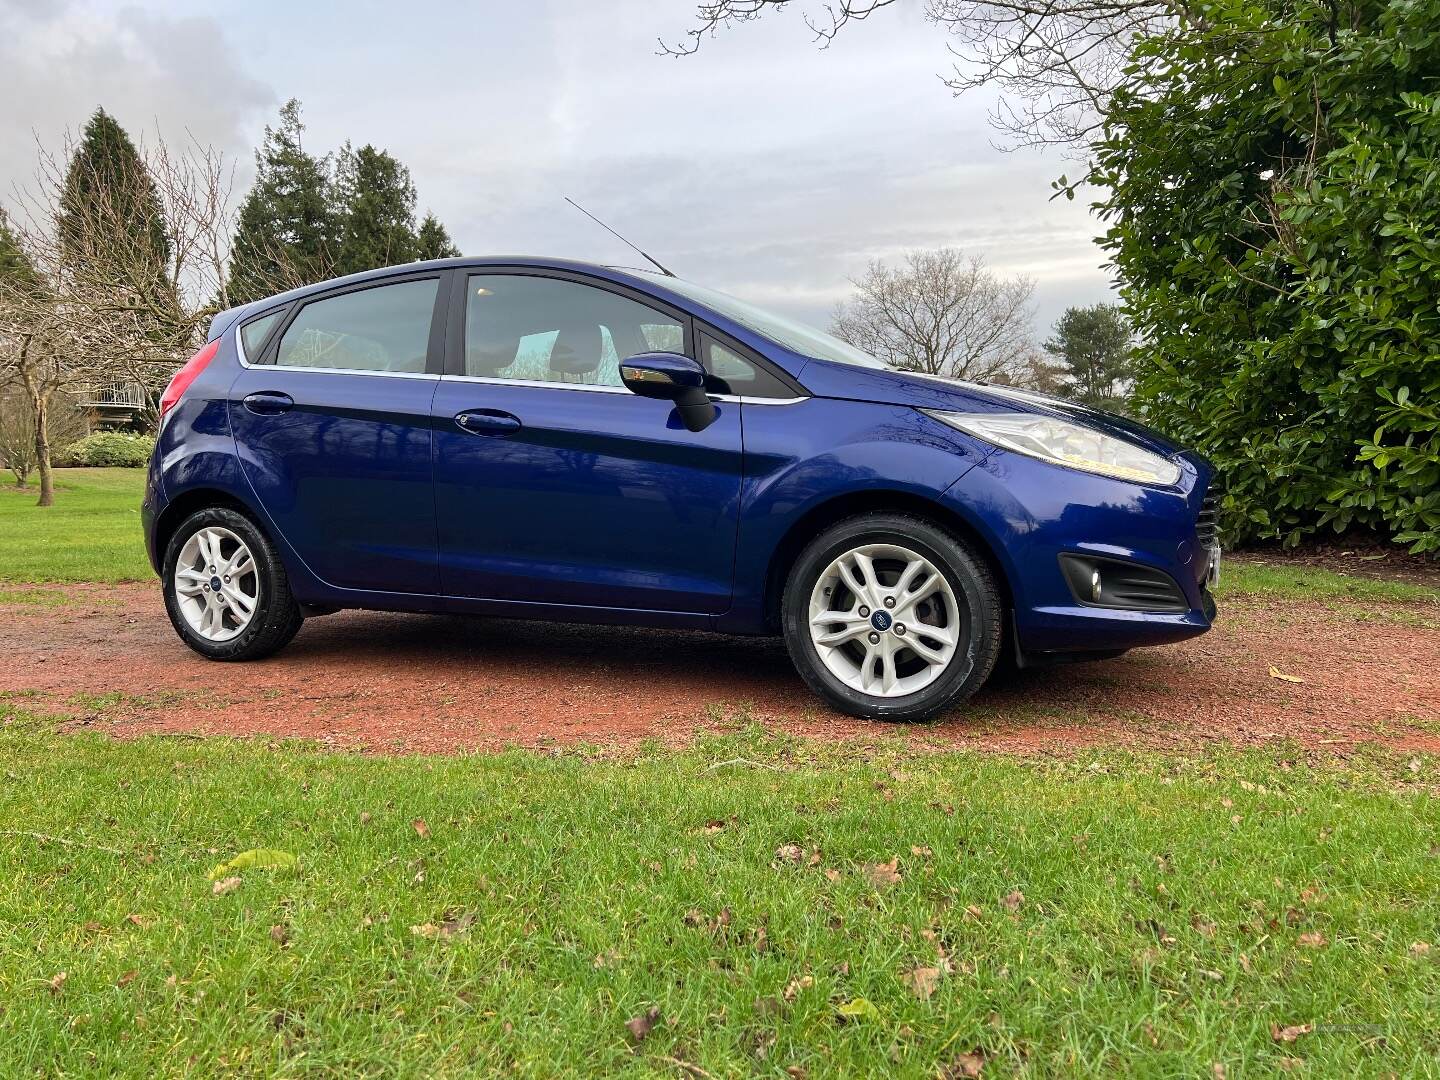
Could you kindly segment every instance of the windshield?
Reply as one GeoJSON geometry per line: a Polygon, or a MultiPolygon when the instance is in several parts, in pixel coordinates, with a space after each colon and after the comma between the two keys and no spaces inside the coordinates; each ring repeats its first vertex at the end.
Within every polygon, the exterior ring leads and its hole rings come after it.
{"type": "Polygon", "coordinates": [[[800,355],[873,369],[883,369],[887,366],[873,357],[829,334],[800,322],[762,309],[727,294],[697,285],[679,278],[667,277],[642,270],[638,272],[661,278],[665,287],[705,305],[745,327],[800,355]]]}

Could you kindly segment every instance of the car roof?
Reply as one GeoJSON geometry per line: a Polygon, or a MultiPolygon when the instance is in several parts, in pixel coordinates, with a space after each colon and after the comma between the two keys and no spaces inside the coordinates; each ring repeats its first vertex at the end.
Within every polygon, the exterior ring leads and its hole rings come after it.
{"type": "Polygon", "coordinates": [[[243,306],[245,310],[269,307],[343,286],[432,270],[441,270],[458,267],[512,266],[564,270],[630,283],[641,283],[634,275],[637,271],[603,264],[557,257],[523,256],[462,256],[450,258],[415,262],[389,266],[322,281],[258,300],[243,306]]]}

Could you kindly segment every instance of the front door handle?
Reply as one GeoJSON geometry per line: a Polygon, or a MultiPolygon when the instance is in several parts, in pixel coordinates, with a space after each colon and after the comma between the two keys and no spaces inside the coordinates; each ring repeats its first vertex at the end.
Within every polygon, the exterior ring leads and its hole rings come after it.
{"type": "Polygon", "coordinates": [[[262,415],[271,415],[285,412],[293,407],[294,401],[292,397],[282,392],[274,391],[253,392],[244,397],[243,404],[251,412],[262,415]]]}
{"type": "Polygon", "coordinates": [[[518,417],[499,410],[478,409],[461,412],[453,418],[462,431],[475,435],[497,437],[506,437],[514,434],[520,430],[522,425],[518,417]]]}

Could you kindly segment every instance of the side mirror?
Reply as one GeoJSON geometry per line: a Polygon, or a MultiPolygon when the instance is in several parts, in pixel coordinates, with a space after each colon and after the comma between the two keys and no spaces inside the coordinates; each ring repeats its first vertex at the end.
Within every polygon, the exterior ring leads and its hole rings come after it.
{"type": "Polygon", "coordinates": [[[717,415],[715,407],[705,390],[705,372],[698,360],[680,354],[668,352],[644,352],[621,361],[620,372],[623,383],[632,392],[642,397],[673,401],[680,418],[688,430],[695,432],[703,430],[713,422],[717,415]]]}

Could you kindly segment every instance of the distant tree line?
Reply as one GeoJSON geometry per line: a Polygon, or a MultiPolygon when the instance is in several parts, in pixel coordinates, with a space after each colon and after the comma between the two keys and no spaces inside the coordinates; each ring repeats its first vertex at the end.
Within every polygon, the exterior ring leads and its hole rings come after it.
{"type": "Polygon", "coordinates": [[[231,303],[245,303],[274,293],[276,284],[297,285],[392,264],[459,255],[446,229],[431,212],[416,223],[416,191],[407,168],[390,154],[367,143],[356,150],[348,141],[334,154],[316,155],[305,150],[299,102],[292,99],[282,108],[278,125],[266,128],[262,145],[256,152],[257,179],[240,207],[232,255],[229,295],[231,303]]]}
{"type": "Polygon", "coordinates": [[[449,235],[432,213],[416,221],[416,191],[408,171],[395,157],[369,144],[316,157],[303,148],[299,102],[291,100],[256,152],[256,182],[237,206],[230,187],[231,166],[220,152],[198,144],[138,146],[113,116],[99,108],[76,140],[38,155],[34,186],[0,213],[0,456],[22,486],[37,472],[41,505],[53,503],[53,434],[74,435],[74,402],[121,387],[136,388],[151,419],[159,393],[172,373],[200,344],[215,312],[296,286],[390,264],[459,254],[449,235]]]}

